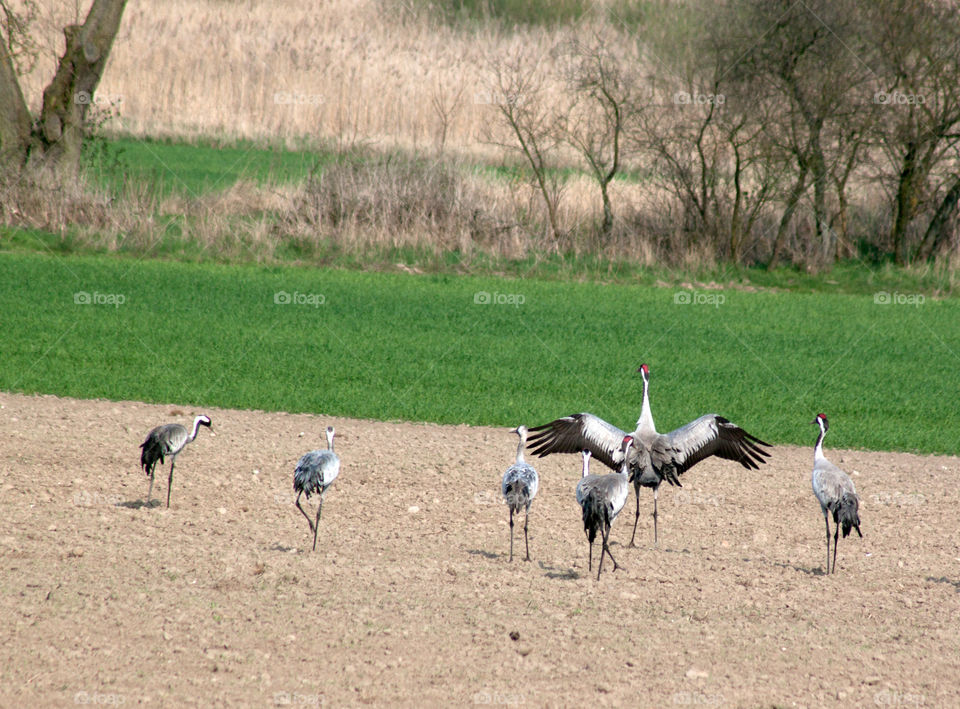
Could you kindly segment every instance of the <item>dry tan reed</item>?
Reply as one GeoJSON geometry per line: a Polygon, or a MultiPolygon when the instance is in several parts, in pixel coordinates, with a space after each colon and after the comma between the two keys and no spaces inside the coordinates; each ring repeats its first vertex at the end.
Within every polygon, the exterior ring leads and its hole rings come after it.
{"type": "MultiPolygon", "coordinates": [[[[464,34],[410,11],[400,2],[333,0],[317,4],[280,0],[268,2],[226,2],[222,0],[157,0],[129,4],[97,95],[101,102],[117,104],[122,129],[135,135],[219,136],[276,140],[322,139],[342,145],[363,142],[414,150],[435,149],[446,126],[445,145],[453,151],[492,154],[492,147],[482,138],[495,109],[489,105],[490,85],[484,69],[489,59],[522,47],[546,57],[572,30],[521,29],[508,33],[490,31],[464,34]]],[[[25,91],[36,108],[63,45],[61,26],[82,16],[90,0],[76,5],[42,0],[43,12],[34,29],[42,56],[25,80],[25,91]]],[[[588,31],[586,21],[574,31],[588,31]]]]}

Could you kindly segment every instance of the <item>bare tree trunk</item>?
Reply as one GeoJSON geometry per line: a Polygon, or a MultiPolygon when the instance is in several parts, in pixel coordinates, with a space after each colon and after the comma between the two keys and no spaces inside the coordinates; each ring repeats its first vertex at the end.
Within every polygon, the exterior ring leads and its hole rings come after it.
{"type": "Polygon", "coordinates": [[[917,200],[915,184],[918,168],[918,148],[916,144],[911,144],[905,153],[898,179],[897,190],[894,204],[895,214],[891,237],[893,253],[895,261],[899,266],[906,264],[906,258],[904,241],[907,228],[911,221],[917,200]]]}
{"type": "Polygon", "coordinates": [[[775,268],[779,259],[779,251],[800,199],[806,190],[806,180],[808,169],[805,161],[801,160],[797,179],[790,193],[775,236],[771,252],[770,260],[767,267],[769,269],[775,268]]]}
{"type": "Polygon", "coordinates": [[[614,216],[608,190],[610,179],[601,181],[600,186],[603,205],[603,213],[602,232],[605,238],[609,238],[612,231],[614,216]]]}
{"type": "Polygon", "coordinates": [[[931,259],[935,256],[945,240],[948,232],[946,227],[950,220],[957,214],[958,202],[960,202],[960,176],[954,176],[954,182],[950,189],[944,197],[937,209],[916,252],[916,257],[920,259],[924,245],[932,238],[932,242],[928,252],[926,258],[931,259]]]}
{"type": "Polygon", "coordinates": [[[811,173],[813,178],[814,198],[814,216],[817,239],[821,247],[822,257],[827,264],[832,264],[835,248],[832,231],[830,230],[826,211],[827,173],[826,163],[820,141],[820,125],[811,128],[810,146],[809,151],[811,173]]]}
{"type": "Polygon", "coordinates": [[[741,182],[742,162],[739,147],[731,141],[734,157],[734,200],[730,224],[730,258],[735,264],[739,264],[740,258],[740,249],[742,241],[741,228],[742,219],[741,214],[743,198],[743,191],[741,182]]]}
{"type": "Polygon", "coordinates": [[[856,255],[853,246],[850,242],[849,238],[848,205],[844,184],[838,184],[836,189],[838,202],[838,215],[840,230],[840,242],[837,246],[837,257],[850,258],[856,255]],[[845,252],[840,253],[842,247],[845,252]]]}
{"type": "Polygon", "coordinates": [[[119,28],[126,0],[95,0],[82,26],[70,25],[64,29],[66,48],[53,79],[44,91],[41,115],[35,134],[35,139],[45,158],[69,169],[78,165],[82,143],[84,119],[102,75],[113,42],[119,28]]]}
{"type": "Polygon", "coordinates": [[[20,87],[12,59],[5,42],[0,41],[0,170],[12,169],[17,170],[25,164],[30,139],[31,117],[20,87]]]}

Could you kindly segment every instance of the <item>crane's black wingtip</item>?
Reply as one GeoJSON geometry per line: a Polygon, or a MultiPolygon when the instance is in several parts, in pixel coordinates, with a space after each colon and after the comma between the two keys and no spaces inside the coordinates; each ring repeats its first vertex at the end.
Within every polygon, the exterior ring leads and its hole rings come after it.
{"type": "Polygon", "coordinates": [[[547,430],[551,428],[554,422],[551,422],[537,426],[532,427],[528,427],[528,433],[538,432],[547,430]]]}

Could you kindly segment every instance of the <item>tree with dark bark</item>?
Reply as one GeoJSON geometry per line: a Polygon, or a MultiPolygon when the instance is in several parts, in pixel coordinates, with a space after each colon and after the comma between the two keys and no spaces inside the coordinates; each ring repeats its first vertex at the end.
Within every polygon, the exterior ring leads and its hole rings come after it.
{"type": "Polygon", "coordinates": [[[884,177],[891,190],[891,219],[890,248],[897,263],[904,264],[917,257],[932,244],[938,248],[944,237],[944,230],[957,211],[958,178],[955,172],[960,144],[960,22],[960,8],[951,3],[930,3],[919,0],[898,0],[891,3],[878,3],[871,16],[871,27],[876,38],[879,87],[873,98],[881,110],[875,132],[876,144],[886,159],[884,177]],[[923,238],[911,245],[909,237],[915,221],[926,210],[933,210],[934,214],[923,238]]]}
{"type": "Polygon", "coordinates": [[[14,60],[14,49],[17,35],[24,30],[14,18],[18,16],[4,2],[0,2],[4,15],[0,45],[0,165],[7,170],[18,171],[29,162],[69,171],[78,167],[84,132],[84,122],[103,73],[127,0],[94,0],[82,25],[69,25],[64,28],[65,50],[53,78],[43,92],[42,109],[37,117],[32,116],[22,92],[14,60]]]}
{"type": "Polygon", "coordinates": [[[748,0],[740,6],[730,6],[735,15],[725,26],[747,29],[734,45],[748,48],[730,70],[733,77],[748,76],[763,83],[765,92],[783,103],[782,120],[766,124],[768,136],[794,163],[792,186],[787,190],[779,227],[773,242],[770,266],[775,266],[784,237],[801,199],[812,188],[815,229],[822,256],[828,263],[834,259],[837,251],[828,198],[831,188],[844,191],[836,197],[846,210],[846,189],[849,178],[863,156],[863,130],[850,130],[851,121],[868,113],[871,106],[857,97],[864,93],[872,74],[865,60],[868,56],[860,5],[854,0],[810,0],[801,4],[785,0],[748,0]]]}

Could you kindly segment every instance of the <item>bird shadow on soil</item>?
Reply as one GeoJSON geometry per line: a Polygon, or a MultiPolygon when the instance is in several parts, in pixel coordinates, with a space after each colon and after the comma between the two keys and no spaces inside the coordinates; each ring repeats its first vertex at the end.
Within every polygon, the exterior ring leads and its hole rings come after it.
{"type": "Polygon", "coordinates": [[[142,500],[138,500],[119,502],[115,503],[117,507],[123,507],[133,509],[150,508],[159,507],[161,503],[159,499],[153,499],[146,502],[142,500]]]}
{"type": "Polygon", "coordinates": [[[575,580],[580,578],[580,576],[574,569],[570,568],[564,570],[549,566],[542,562],[538,562],[539,568],[544,571],[547,578],[565,580],[575,580]]]}
{"type": "MultiPolygon", "coordinates": [[[[537,561],[538,566],[541,570],[546,572],[546,577],[551,579],[572,580],[580,578],[579,574],[574,569],[560,569],[546,565],[541,561],[537,561]]],[[[497,553],[476,549],[467,549],[467,553],[474,556],[480,556],[489,560],[497,560],[508,555],[497,553]]]]}
{"type": "Polygon", "coordinates": [[[946,577],[934,577],[928,576],[925,580],[929,582],[945,584],[953,586],[955,591],[960,594],[960,580],[956,580],[950,579],[946,577]]]}
{"type": "Polygon", "coordinates": [[[269,551],[275,551],[279,552],[288,553],[295,550],[295,547],[286,547],[278,543],[276,543],[267,549],[269,551]]]}
{"type": "Polygon", "coordinates": [[[824,576],[826,575],[822,567],[811,568],[798,565],[780,562],[775,562],[773,565],[780,568],[791,569],[813,576],[824,576]]]}
{"type": "Polygon", "coordinates": [[[486,551],[482,550],[472,549],[468,549],[467,552],[468,554],[476,556],[482,556],[483,558],[491,560],[499,558],[501,554],[486,551]]]}

